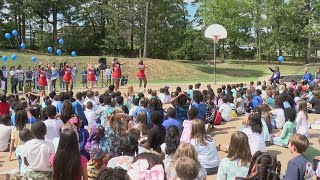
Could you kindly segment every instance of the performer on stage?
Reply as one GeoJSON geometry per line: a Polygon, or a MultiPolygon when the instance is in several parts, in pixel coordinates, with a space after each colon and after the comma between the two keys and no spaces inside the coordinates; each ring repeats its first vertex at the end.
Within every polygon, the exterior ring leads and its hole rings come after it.
{"type": "Polygon", "coordinates": [[[117,58],[114,58],[112,65],[113,69],[113,71],[112,78],[114,79],[115,91],[118,91],[119,87],[119,84],[121,76],[122,76],[121,71],[121,65],[123,65],[129,62],[119,63],[119,62],[117,58]]]}
{"type": "Polygon", "coordinates": [[[88,80],[90,88],[90,90],[93,90],[95,82],[96,82],[95,71],[94,65],[92,63],[88,63],[88,69],[87,67],[88,75],[88,80]]]}
{"type": "MultiPolygon", "coordinates": [[[[63,80],[64,82],[66,87],[66,91],[68,92],[70,84],[72,83],[71,68],[70,68],[68,63],[65,63],[64,69],[65,75],[64,73],[63,80]]],[[[71,87],[70,86],[70,91],[72,91],[71,87]]]]}
{"type": "Polygon", "coordinates": [[[144,64],[143,60],[140,60],[138,64],[138,68],[139,70],[137,74],[137,76],[139,80],[139,86],[141,90],[142,86],[142,79],[144,82],[144,88],[143,90],[144,92],[147,85],[147,78],[145,74],[145,69],[151,67],[151,65],[148,66],[144,65],[144,64]]]}
{"type": "Polygon", "coordinates": [[[45,89],[48,84],[47,85],[46,75],[46,71],[44,67],[42,65],[39,70],[39,77],[40,75],[38,82],[39,85],[41,89],[40,96],[41,97],[45,97],[45,89]]]}

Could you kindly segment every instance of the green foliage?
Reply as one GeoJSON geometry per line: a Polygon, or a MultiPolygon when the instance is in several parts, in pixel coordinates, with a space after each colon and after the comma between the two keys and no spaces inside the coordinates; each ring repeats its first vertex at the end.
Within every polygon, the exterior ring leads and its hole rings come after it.
{"type": "Polygon", "coordinates": [[[195,30],[190,27],[184,33],[183,42],[182,40],[182,45],[178,50],[171,53],[172,56],[169,58],[174,59],[178,59],[197,60],[201,60],[208,59],[213,56],[212,55],[212,50],[213,44],[211,40],[207,39],[203,36],[204,32],[199,30],[195,30]]]}

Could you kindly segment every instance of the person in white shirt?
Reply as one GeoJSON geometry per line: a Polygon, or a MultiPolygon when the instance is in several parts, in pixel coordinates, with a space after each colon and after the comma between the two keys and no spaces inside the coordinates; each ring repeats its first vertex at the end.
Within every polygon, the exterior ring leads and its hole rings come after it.
{"type": "Polygon", "coordinates": [[[98,108],[98,104],[95,100],[94,96],[94,92],[92,91],[88,91],[87,96],[85,99],[86,100],[82,103],[85,105],[87,104],[87,102],[91,101],[93,105],[93,109],[95,112],[98,108]]]}
{"type": "Polygon", "coordinates": [[[206,135],[205,125],[203,121],[201,120],[193,120],[192,123],[192,129],[190,137],[191,137],[190,144],[193,145],[196,150],[200,164],[204,167],[207,173],[207,175],[211,175],[217,173],[220,162],[220,158],[216,148],[216,146],[212,138],[206,135]]]}
{"type": "Polygon", "coordinates": [[[264,137],[263,126],[261,120],[261,115],[257,112],[251,112],[253,113],[249,115],[247,123],[241,130],[244,133],[248,136],[249,145],[250,145],[251,154],[255,154],[257,151],[266,152],[267,152],[266,143],[265,145],[264,137]]]}
{"type": "Polygon", "coordinates": [[[11,133],[13,128],[14,127],[10,126],[10,115],[6,114],[1,117],[0,132],[0,152],[3,152],[8,150],[9,148],[9,140],[11,136],[11,133]]]}
{"type": "Polygon", "coordinates": [[[301,100],[302,101],[299,101],[297,105],[297,109],[298,111],[297,116],[295,122],[296,120],[296,125],[297,133],[298,133],[308,138],[309,138],[309,126],[307,121],[308,117],[308,113],[307,104],[305,101],[301,100]]]}
{"type": "Polygon", "coordinates": [[[47,132],[45,136],[45,140],[50,141],[51,141],[55,138],[59,137],[60,136],[60,132],[63,125],[64,125],[63,121],[59,119],[55,119],[56,115],[56,107],[52,105],[49,105],[45,108],[48,119],[44,121],[45,124],[47,128],[47,132]]]}
{"type": "Polygon", "coordinates": [[[93,108],[93,105],[91,101],[88,101],[86,105],[86,110],[84,112],[88,122],[88,128],[90,129],[97,124],[96,122],[97,118],[96,113],[92,108],[93,108]]]}
{"type": "Polygon", "coordinates": [[[18,65],[17,69],[16,73],[17,72],[18,81],[19,89],[19,93],[22,93],[23,87],[24,83],[23,85],[24,81],[24,71],[22,69],[21,65],[18,65]]]}
{"type": "Polygon", "coordinates": [[[220,105],[219,110],[220,113],[223,121],[227,121],[226,122],[231,120],[232,118],[232,108],[228,102],[228,98],[229,97],[225,96],[221,99],[223,99],[223,104],[220,105]]]}
{"type": "Polygon", "coordinates": [[[76,87],[77,83],[76,85],[77,80],[76,76],[77,78],[77,72],[78,72],[77,68],[77,64],[74,62],[73,61],[73,66],[71,70],[72,80],[72,84],[73,88],[72,89],[76,87]]]}
{"type": "Polygon", "coordinates": [[[275,109],[271,110],[270,112],[272,116],[272,120],[271,123],[273,128],[276,129],[282,129],[285,123],[285,116],[284,111],[282,107],[283,107],[283,103],[282,102],[279,98],[275,98],[275,109]]]}
{"type": "Polygon", "coordinates": [[[31,130],[34,135],[36,139],[33,139],[25,143],[24,149],[25,153],[25,156],[24,161],[27,166],[28,171],[26,176],[30,179],[51,179],[52,177],[52,170],[49,159],[50,159],[50,156],[54,154],[54,147],[52,143],[53,142],[45,141],[45,139],[44,141],[47,130],[46,125],[42,122],[37,122],[32,125],[31,130]]]}
{"type": "MultiPolygon", "coordinates": [[[[15,154],[18,160],[19,164],[20,175],[26,176],[27,172],[28,172],[26,164],[24,163],[25,151],[25,144],[22,144],[18,145],[15,151],[15,154]]],[[[28,128],[24,128],[19,132],[19,136],[20,140],[26,143],[27,142],[33,139],[34,139],[34,137],[32,133],[28,128]]]]}

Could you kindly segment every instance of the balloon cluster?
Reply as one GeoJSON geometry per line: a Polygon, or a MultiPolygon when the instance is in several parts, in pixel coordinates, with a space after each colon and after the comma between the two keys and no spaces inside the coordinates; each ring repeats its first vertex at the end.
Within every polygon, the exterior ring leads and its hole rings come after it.
{"type": "MultiPolygon", "coordinates": [[[[12,30],[11,34],[9,33],[5,33],[5,38],[9,41],[11,46],[12,46],[11,42],[10,40],[12,36],[16,38],[17,38],[18,34],[18,31],[16,30],[12,30]]],[[[13,61],[17,60],[17,55],[15,54],[14,53],[11,57],[11,58],[13,61]]],[[[26,49],[26,45],[25,43],[21,43],[20,46],[21,49],[26,49]]],[[[8,56],[4,55],[3,57],[2,55],[2,60],[5,61],[9,60],[8,59],[8,56]]]]}
{"type": "MultiPolygon", "coordinates": [[[[11,41],[10,40],[11,38],[13,35],[16,39],[18,35],[18,31],[17,30],[13,30],[11,34],[9,33],[5,33],[5,37],[10,43],[12,47],[11,41]],[[12,34],[12,36],[10,35],[12,34]]],[[[47,51],[51,54],[52,54],[54,50],[53,47],[49,46],[47,49],[47,51]]],[[[61,49],[57,49],[56,52],[57,55],[60,56],[62,55],[62,51],[61,49]]],[[[20,46],[21,49],[26,49],[26,45],[25,43],[21,43],[20,46]]],[[[13,61],[17,60],[17,55],[13,54],[11,57],[11,58],[13,61]]],[[[5,55],[1,57],[3,61],[7,61],[8,60],[8,56],[5,55]]],[[[61,37],[58,42],[62,46],[64,45],[64,41],[61,37]]],[[[77,55],[78,54],[74,51],[72,51],[71,54],[72,57],[76,57],[77,55]]],[[[36,56],[33,56],[31,59],[33,63],[34,61],[34,64],[37,60],[36,56]]]]}
{"type": "MultiPolygon", "coordinates": [[[[52,48],[54,47],[49,46],[47,49],[48,53],[52,54],[54,49],[52,48]]],[[[57,49],[56,52],[57,55],[60,56],[62,55],[62,50],[61,49],[57,49]]],[[[61,46],[65,45],[64,44],[64,40],[63,39],[59,39],[59,41],[58,41],[61,46]]],[[[72,57],[76,57],[76,52],[74,51],[72,51],[71,55],[72,57]]]]}

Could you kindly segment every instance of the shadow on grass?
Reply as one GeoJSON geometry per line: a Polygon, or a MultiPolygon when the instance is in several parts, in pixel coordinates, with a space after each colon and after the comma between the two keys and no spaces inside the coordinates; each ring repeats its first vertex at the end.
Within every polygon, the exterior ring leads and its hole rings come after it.
{"type": "Polygon", "coordinates": [[[302,66],[305,64],[296,62],[283,63],[281,64],[275,61],[271,61],[270,63],[267,61],[257,61],[241,60],[232,60],[230,61],[226,61],[230,64],[235,64],[252,65],[271,65],[269,64],[275,65],[279,65],[296,66],[302,66]]]}
{"type": "MultiPolygon", "coordinates": [[[[215,70],[217,70],[216,74],[219,75],[224,75],[234,77],[261,77],[264,75],[264,71],[251,69],[249,70],[240,69],[234,68],[219,68],[219,67],[215,70]]],[[[196,66],[195,68],[200,71],[207,74],[213,74],[214,70],[214,68],[210,66],[196,66]]]]}

